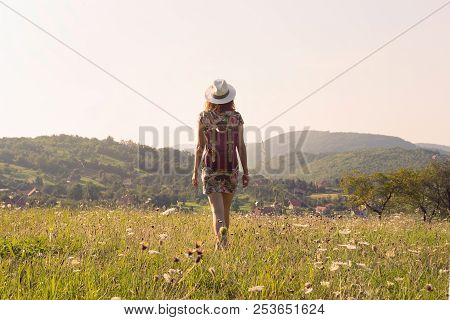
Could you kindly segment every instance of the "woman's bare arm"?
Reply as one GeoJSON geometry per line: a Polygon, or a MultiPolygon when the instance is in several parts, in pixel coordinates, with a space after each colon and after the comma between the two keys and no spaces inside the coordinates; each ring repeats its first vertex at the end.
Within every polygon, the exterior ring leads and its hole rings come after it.
{"type": "Polygon", "coordinates": [[[205,146],[205,139],[203,131],[203,125],[199,120],[198,127],[198,135],[196,148],[195,153],[195,157],[194,170],[192,178],[192,184],[196,187],[198,184],[198,170],[205,146]]]}
{"type": "Polygon", "coordinates": [[[243,186],[245,187],[248,185],[249,181],[248,171],[247,160],[247,154],[243,131],[243,126],[241,123],[238,128],[239,138],[239,142],[237,147],[243,171],[243,186]]]}

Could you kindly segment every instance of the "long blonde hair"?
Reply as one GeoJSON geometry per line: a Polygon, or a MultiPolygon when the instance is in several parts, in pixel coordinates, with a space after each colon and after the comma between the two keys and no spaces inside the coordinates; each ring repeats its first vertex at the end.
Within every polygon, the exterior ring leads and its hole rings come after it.
{"type": "Polygon", "coordinates": [[[207,101],[205,103],[205,111],[209,111],[213,110],[219,112],[235,110],[234,100],[233,102],[233,100],[229,102],[224,104],[217,104],[207,101]]]}

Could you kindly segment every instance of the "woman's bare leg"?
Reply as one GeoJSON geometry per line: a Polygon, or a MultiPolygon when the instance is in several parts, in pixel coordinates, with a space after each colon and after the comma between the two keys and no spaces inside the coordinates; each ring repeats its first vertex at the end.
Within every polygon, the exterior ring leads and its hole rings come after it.
{"type": "Polygon", "coordinates": [[[209,193],[208,196],[213,218],[213,228],[216,236],[218,241],[220,241],[221,237],[220,236],[220,228],[226,226],[225,216],[224,209],[224,203],[223,198],[221,193],[213,192],[215,193],[209,193]]]}
{"type": "Polygon", "coordinates": [[[223,198],[224,210],[224,215],[225,219],[226,227],[229,228],[230,222],[230,209],[232,202],[233,197],[233,193],[222,193],[223,198]]]}

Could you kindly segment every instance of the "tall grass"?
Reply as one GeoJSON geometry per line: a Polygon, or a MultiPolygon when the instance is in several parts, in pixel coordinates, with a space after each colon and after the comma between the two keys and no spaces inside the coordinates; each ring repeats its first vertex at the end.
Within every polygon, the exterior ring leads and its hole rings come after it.
{"type": "Polygon", "coordinates": [[[383,221],[346,218],[334,220],[323,218],[289,216],[277,217],[257,217],[232,215],[230,231],[230,246],[227,250],[215,252],[210,216],[205,212],[164,216],[155,212],[108,210],[75,211],[48,209],[31,209],[26,211],[0,210],[0,299],[110,299],[115,296],[124,299],[395,299],[448,299],[449,226],[446,222],[424,223],[405,217],[388,219],[383,221]]]}

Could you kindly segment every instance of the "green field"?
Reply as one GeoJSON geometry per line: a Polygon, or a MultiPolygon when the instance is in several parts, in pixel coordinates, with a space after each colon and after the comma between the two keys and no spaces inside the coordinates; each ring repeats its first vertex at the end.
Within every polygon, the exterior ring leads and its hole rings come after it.
{"type": "Polygon", "coordinates": [[[318,199],[331,200],[336,200],[339,198],[339,194],[335,193],[319,193],[317,194],[312,194],[309,196],[311,199],[320,200],[318,199]]]}
{"type": "Polygon", "coordinates": [[[294,216],[274,217],[257,217],[233,215],[230,230],[230,246],[228,250],[215,252],[211,226],[211,216],[205,211],[188,214],[161,215],[157,213],[140,211],[110,211],[101,209],[77,212],[59,209],[31,209],[26,211],[16,210],[0,210],[0,299],[110,299],[114,297],[125,299],[391,299],[448,299],[448,273],[450,230],[448,222],[425,223],[405,217],[393,217],[383,221],[346,218],[336,220],[294,216]]]}

